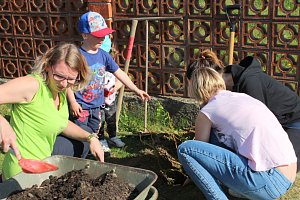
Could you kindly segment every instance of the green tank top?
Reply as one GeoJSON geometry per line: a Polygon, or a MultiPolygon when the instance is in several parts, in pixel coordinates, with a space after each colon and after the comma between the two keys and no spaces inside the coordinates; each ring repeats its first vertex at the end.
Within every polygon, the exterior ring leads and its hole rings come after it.
{"type": "MultiPolygon", "coordinates": [[[[51,92],[48,87],[39,75],[30,74],[38,81],[40,86],[37,92],[31,102],[12,104],[10,124],[15,132],[17,137],[17,144],[21,154],[24,158],[41,160],[51,155],[56,138],[56,136],[64,130],[68,122],[68,109],[66,97],[66,93],[64,92],[59,93],[60,101],[60,107],[58,111],[55,107],[51,92]]],[[[2,173],[5,180],[22,171],[18,164],[18,161],[14,155],[10,153],[6,153],[3,163],[2,173]]]]}

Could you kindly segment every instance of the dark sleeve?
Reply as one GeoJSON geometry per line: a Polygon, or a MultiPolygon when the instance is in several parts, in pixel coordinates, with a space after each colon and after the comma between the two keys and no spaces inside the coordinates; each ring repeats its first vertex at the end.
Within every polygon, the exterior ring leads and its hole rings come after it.
{"type": "Polygon", "coordinates": [[[251,77],[248,77],[242,82],[240,86],[240,91],[238,92],[245,93],[258,100],[259,100],[265,104],[266,104],[266,95],[265,90],[266,92],[266,87],[261,81],[258,77],[254,76],[249,76],[251,77]]]}

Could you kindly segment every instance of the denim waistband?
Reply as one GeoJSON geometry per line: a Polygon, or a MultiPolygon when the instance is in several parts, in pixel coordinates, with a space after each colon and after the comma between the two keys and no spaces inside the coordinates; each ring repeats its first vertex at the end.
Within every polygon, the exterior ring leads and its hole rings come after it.
{"type": "Polygon", "coordinates": [[[285,127],[295,129],[300,129],[300,120],[298,121],[296,121],[292,123],[287,124],[285,127]]]}

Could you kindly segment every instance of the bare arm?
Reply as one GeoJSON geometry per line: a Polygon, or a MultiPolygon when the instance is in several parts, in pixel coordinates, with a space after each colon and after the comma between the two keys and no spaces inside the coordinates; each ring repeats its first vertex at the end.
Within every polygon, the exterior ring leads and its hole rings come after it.
{"type": "Polygon", "coordinates": [[[123,70],[119,69],[113,74],[116,76],[117,80],[118,79],[126,86],[132,91],[136,93],[142,100],[150,100],[150,97],[145,91],[141,90],[138,88],[136,86],[131,80],[128,76],[123,70]]]}
{"type": "Polygon", "coordinates": [[[211,129],[212,124],[210,120],[200,111],[197,116],[195,123],[195,139],[198,140],[205,142],[209,142],[210,135],[211,129]]]}
{"type": "MultiPolygon", "coordinates": [[[[24,76],[26,77],[17,78],[10,81],[6,83],[0,85],[0,104],[4,104],[24,102],[30,102],[36,93],[39,87],[38,81],[34,78],[29,76],[24,76]]],[[[4,117],[0,115],[0,144],[4,152],[8,151],[10,146],[13,149],[18,159],[21,159],[21,156],[17,147],[16,140],[16,135],[13,129],[8,122],[4,117]]]]}
{"type": "Polygon", "coordinates": [[[116,78],[115,81],[115,85],[114,90],[117,91],[123,86],[122,82],[120,81],[116,78]]]}
{"type": "MultiPolygon", "coordinates": [[[[87,139],[90,134],[90,133],[84,130],[75,124],[73,122],[69,121],[67,126],[64,130],[62,134],[65,136],[76,140],[83,141],[87,142],[87,139]]],[[[94,157],[101,161],[102,162],[104,162],[104,153],[99,141],[96,137],[92,137],[89,143],[90,145],[90,150],[94,157]]]]}
{"type": "Polygon", "coordinates": [[[14,79],[6,83],[0,85],[0,104],[18,103],[23,102],[30,102],[38,90],[39,89],[39,85],[38,81],[34,78],[30,76],[24,76],[26,77],[22,77],[14,79]]]}

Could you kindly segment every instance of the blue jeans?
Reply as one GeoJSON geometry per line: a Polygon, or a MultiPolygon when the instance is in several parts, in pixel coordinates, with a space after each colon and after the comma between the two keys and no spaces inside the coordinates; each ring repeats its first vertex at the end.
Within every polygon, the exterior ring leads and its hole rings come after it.
{"type": "Polygon", "coordinates": [[[204,142],[192,140],[189,140],[182,143],[178,148],[178,157],[180,162],[188,175],[202,192],[208,200],[212,199],[217,200],[224,200],[228,199],[225,194],[220,185],[220,182],[227,187],[236,192],[250,199],[263,200],[278,198],[287,192],[292,185],[292,183],[282,174],[275,168],[267,171],[257,172],[248,167],[247,159],[244,157],[233,152],[218,146],[204,142]]]}
{"type": "Polygon", "coordinates": [[[297,129],[299,130],[300,128],[300,120],[298,121],[296,121],[292,123],[286,125],[286,128],[297,129]]]}
{"type": "Polygon", "coordinates": [[[77,118],[73,116],[70,115],[70,120],[72,121],[86,131],[92,133],[98,133],[100,127],[101,121],[103,117],[104,113],[102,108],[101,107],[97,107],[99,108],[87,109],[82,110],[87,113],[87,116],[85,116],[81,118],[77,118]]]}

